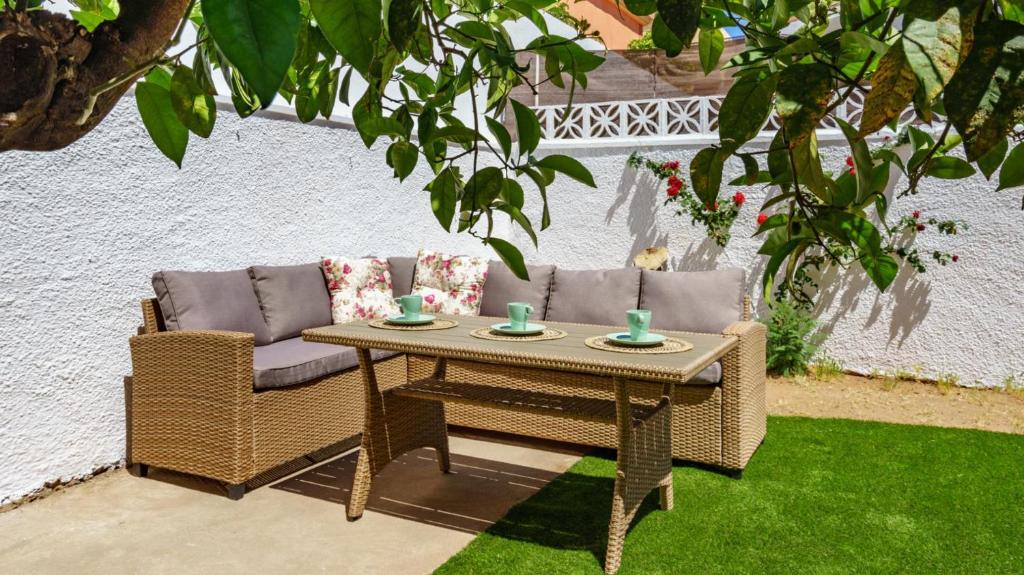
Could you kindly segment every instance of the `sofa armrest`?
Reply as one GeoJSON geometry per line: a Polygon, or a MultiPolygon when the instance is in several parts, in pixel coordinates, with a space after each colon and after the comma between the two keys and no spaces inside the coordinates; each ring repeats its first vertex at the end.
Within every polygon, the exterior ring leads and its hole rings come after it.
{"type": "Polygon", "coordinates": [[[723,444],[723,465],[728,468],[739,470],[743,469],[764,438],[766,430],[766,402],[765,389],[766,367],[766,326],[758,322],[740,321],[732,324],[722,332],[727,335],[733,335],[739,337],[739,345],[722,358],[723,444]]]}
{"type": "Polygon", "coordinates": [[[246,333],[219,331],[176,331],[144,334],[130,338],[133,371],[129,422],[132,438],[130,459],[135,462],[213,478],[231,484],[244,483],[253,473],[253,357],[254,335],[246,333]]]}

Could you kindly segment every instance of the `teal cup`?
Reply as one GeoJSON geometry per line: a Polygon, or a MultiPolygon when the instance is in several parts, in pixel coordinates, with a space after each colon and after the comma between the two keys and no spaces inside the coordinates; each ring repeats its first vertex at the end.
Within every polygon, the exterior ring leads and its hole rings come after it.
{"type": "Polygon", "coordinates": [[[422,297],[419,295],[406,295],[400,297],[394,298],[394,302],[399,305],[403,313],[405,319],[414,320],[419,319],[422,306],[422,297]]]}
{"type": "Polygon", "coordinates": [[[525,330],[527,327],[529,315],[533,313],[534,309],[529,303],[519,302],[511,302],[507,305],[509,321],[512,330],[525,330]]]}
{"type": "Polygon", "coordinates": [[[640,340],[646,337],[649,331],[651,319],[651,311],[643,309],[635,309],[626,311],[627,322],[631,340],[636,341],[640,340]]]}

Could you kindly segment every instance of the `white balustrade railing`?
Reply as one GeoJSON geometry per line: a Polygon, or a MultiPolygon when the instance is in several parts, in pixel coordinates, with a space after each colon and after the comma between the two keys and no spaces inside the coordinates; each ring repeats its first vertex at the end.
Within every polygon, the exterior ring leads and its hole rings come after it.
{"type": "MultiPolygon", "coordinates": [[[[537,112],[544,140],[633,139],[663,137],[697,138],[717,138],[718,115],[724,96],[718,95],[667,99],[657,99],[588,103],[574,103],[564,121],[565,105],[536,106],[532,108],[537,112]]],[[[838,106],[831,114],[854,125],[859,125],[863,109],[863,92],[854,92],[849,99],[838,106]]],[[[762,129],[760,136],[772,138],[780,126],[780,118],[773,113],[762,129]]],[[[822,121],[818,129],[838,131],[839,127],[832,116],[822,121]]],[[[907,108],[900,117],[900,125],[914,121],[913,108],[907,108]]]]}

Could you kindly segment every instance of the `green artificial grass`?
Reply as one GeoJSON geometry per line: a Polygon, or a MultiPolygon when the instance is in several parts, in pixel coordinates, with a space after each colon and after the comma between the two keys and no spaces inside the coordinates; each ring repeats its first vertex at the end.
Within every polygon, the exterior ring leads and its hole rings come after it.
{"type": "MultiPolygon", "coordinates": [[[[659,511],[656,490],[648,498],[628,534],[620,574],[688,573],[856,573],[999,574],[1024,573],[1024,436],[977,431],[838,420],[770,417],[767,440],[752,459],[741,481],[699,467],[674,468],[675,510],[659,511]]],[[[587,456],[530,499],[519,505],[435,572],[440,574],[523,573],[602,573],[615,463],[610,458],[587,456]]]]}

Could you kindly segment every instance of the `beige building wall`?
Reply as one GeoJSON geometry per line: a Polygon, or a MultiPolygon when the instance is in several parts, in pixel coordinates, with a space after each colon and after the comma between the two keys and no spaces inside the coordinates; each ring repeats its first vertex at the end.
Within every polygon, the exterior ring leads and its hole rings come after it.
{"type": "Polygon", "coordinates": [[[566,4],[571,15],[579,19],[588,21],[591,25],[590,30],[599,32],[607,48],[615,50],[627,49],[628,42],[643,35],[645,25],[649,18],[635,16],[627,10],[624,5],[618,6],[615,0],[566,0],[566,4]]]}

